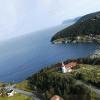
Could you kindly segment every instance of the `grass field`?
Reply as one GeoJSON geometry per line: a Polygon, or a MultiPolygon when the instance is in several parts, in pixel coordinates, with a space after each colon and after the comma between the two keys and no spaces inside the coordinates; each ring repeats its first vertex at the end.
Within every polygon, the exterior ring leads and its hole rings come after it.
{"type": "Polygon", "coordinates": [[[31,98],[30,97],[19,94],[17,94],[11,97],[0,97],[0,100],[31,100],[31,98]]]}
{"type": "Polygon", "coordinates": [[[80,65],[80,70],[79,68],[80,73],[84,75],[84,76],[88,76],[89,78],[89,76],[93,78],[93,77],[99,81],[100,81],[100,65],[88,65],[82,64],[84,65],[80,65]]]}

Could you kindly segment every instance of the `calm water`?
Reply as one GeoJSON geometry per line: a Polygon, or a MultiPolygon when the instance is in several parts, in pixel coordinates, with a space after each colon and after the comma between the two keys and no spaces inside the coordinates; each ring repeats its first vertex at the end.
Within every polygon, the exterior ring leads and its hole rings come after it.
{"type": "Polygon", "coordinates": [[[15,38],[6,42],[0,43],[0,81],[12,81],[14,80],[16,82],[23,80],[29,76],[33,73],[37,71],[43,67],[48,65],[56,63],[63,60],[70,59],[68,58],[84,57],[91,54],[95,50],[96,46],[95,44],[70,44],[60,45],[62,44],[56,45],[52,45],[50,42],[50,40],[53,34],[54,34],[61,29],[65,27],[64,25],[60,26],[57,27],[53,28],[52,28],[42,31],[34,33],[31,33],[25,36],[20,36],[22,37],[15,38]]]}

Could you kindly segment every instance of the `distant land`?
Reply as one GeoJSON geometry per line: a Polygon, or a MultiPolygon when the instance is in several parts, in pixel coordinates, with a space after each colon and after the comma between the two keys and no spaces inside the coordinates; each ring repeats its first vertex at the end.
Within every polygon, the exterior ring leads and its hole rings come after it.
{"type": "Polygon", "coordinates": [[[72,43],[81,42],[95,42],[93,41],[98,42],[100,42],[100,12],[94,12],[96,13],[92,13],[84,16],[78,19],[77,22],[70,26],[58,32],[52,37],[51,42],[54,43],[63,43],[74,42],[72,43]]]}
{"type": "Polygon", "coordinates": [[[64,24],[74,22],[78,21],[81,17],[75,17],[77,18],[73,18],[68,20],[65,20],[61,23],[64,24]]]}

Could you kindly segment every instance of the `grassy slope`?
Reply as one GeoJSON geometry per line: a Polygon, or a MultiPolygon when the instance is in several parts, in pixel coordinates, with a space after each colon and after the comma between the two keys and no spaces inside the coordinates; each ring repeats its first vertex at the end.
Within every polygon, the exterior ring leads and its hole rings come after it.
{"type": "MultiPolygon", "coordinates": [[[[56,69],[58,69],[58,67],[54,66],[50,68],[45,71],[47,73],[51,73],[51,77],[53,75],[54,76],[62,78],[66,78],[67,80],[68,77],[77,78],[77,74],[78,76],[81,72],[82,76],[85,76],[79,80],[81,80],[84,81],[88,83],[88,79],[89,80],[92,80],[94,82],[100,82],[100,65],[95,65],[83,64],[79,64],[78,68],[72,70],[74,71],[70,73],[66,73],[64,74],[56,69]]],[[[16,87],[27,91],[31,91],[30,90],[28,86],[28,81],[26,81],[28,80],[24,81],[18,84],[17,85],[16,87]]],[[[92,84],[92,85],[96,86],[95,85],[95,84],[92,84]]],[[[91,84],[90,82],[89,84],[86,85],[88,85],[91,84]]],[[[99,85],[97,88],[99,89],[99,85]]],[[[0,100],[2,100],[1,98],[0,100]]]]}
{"type": "Polygon", "coordinates": [[[0,97],[0,100],[31,100],[31,98],[20,94],[16,94],[15,96],[11,97],[0,97]]]}
{"type": "Polygon", "coordinates": [[[20,82],[22,83],[17,83],[16,85],[16,89],[17,88],[30,92],[31,92],[31,91],[28,85],[28,81],[26,80],[24,81],[20,82]]]}
{"type": "Polygon", "coordinates": [[[80,65],[80,69],[77,71],[82,74],[81,75],[85,76],[82,78],[82,79],[88,82],[89,80],[93,81],[91,82],[100,83],[100,65],[93,65],[82,64],[80,65]]]}
{"type": "Polygon", "coordinates": [[[4,84],[5,83],[0,82],[0,86],[1,88],[4,84]]]}

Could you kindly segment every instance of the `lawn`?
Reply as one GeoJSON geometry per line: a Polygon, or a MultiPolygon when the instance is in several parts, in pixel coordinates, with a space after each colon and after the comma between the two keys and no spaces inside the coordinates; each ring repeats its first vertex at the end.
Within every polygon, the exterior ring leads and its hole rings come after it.
{"type": "Polygon", "coordinates": [[[12,97],[0,97],[0,100],[31,100],[31,98],[30,97],[19,94],[17,94],[12,97]]]}

